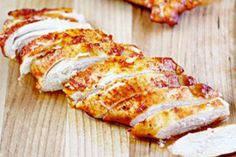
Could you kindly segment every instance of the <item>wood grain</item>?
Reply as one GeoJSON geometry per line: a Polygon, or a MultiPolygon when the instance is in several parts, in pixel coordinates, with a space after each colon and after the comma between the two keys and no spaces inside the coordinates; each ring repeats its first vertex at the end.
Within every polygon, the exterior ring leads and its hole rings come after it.
{"type": "MultiPolygon", "coordinates": [[[[226,100],[231,103],[231,115],[228,122],[236,122],[236,4],[235,0],[222,0],[209,6],[203,8],[199,8],[183,14],[179,24],[173,28],[165,25],[161,25],[150,22],[149,17],[149,12],[143,9],[120,0],[50,0],[46,1],[38,0],[0,0],[1,13],[0,22],[2,24],[8,11],[12,9],[26,7],[40,8],[45,7],[60,7],[65,6],[74,7],[77,12],[84,14],[86,18],[93,26],[113,35],[116,41],[136,44],[144,51],[146,55],[159,56],[171,56],[181,65],[185,68],[186,73],[195,76],[201,81],[210,85],[221,92],[226,100]]],[[[69,108],[63,94],[59,92],[55,93],[40,93],[34,88],[35,82],[31,76],[27,76],[20,81],[16,81],[19,75],[19,67],[17,63],[6,59],[0,56],[0,79],[2,82],[0,86],[0,132],[1,130],[0,156],[8,156],[12,157],[19,156],[85,156],[141,156],[155,156],[166,157],[171,156],[167,150],[159,147],[158,141],[142,140],[133,138],[127,131],[127,127],[116,124],[110,124],[94,119],[79,111],[69,108]]]]}

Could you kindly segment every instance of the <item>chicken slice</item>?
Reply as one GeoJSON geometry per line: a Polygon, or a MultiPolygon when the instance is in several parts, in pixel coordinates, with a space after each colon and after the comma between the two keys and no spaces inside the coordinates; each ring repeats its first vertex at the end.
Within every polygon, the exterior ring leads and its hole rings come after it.
{"type": "Polygon", "coordinates": [[[192,78],[184,75],[181,76],[178,76],[179,78],[175,76],[171,76],[169,82],[175,82],[174,86],[171,84],[169,84],[169,87],[161,88],[156,88],[149,91],[145,91],[117,104],[107,113],[102,117],[106,121],[110,121],[119,122],[128,125],[133,126],[149,117],[157,112],[181,106],[185,106],[202,103],[206,102],[220,95],[215,91],[209,87],[203,84],[195,84],[190,86],[188,79],[192,80],[192,78]],[[176,87],[176,82],[181,82],[177,85],[176,87]],[[184,81],[181,80],[186,80],[184,81]]]}
{"type": "Polygon", "coordinates": [[[28,43],[32,40],[42,35],[52,32],[57,31],[61,31],[72,28],[91,28],[90,24],[85,23],[83,16],[72,12],[72,10],[68,8],[62,8],[58,9],[41,9],[43,10],[25,9],[17,10],[9,12],[9,17],[4,24],[3,31],[0,35],[0,46],[4,55],[14,59],[16,50],[20,51],[22,47],[28,43]],[[79,22],[80,24],[76,23],[79,22]]]}
{"type": "Polygon", "coordinates": [[[183,72],[183,68],[178,65],[170,58],[146,57],[135,57],[131,58],[123,57],[113,57],[101,62],[100,62],[89,67],[83,71],[78,72],[66,82],[65,86],[64,91],[71,100],[76,102],[77,101],[83,99],[87,96],[103,88],[108,84],[113,81],[120,78],[130,77],[144,73],[153,72],[166,72],[180,74],[183,72]]]}
{"type": "Polygon", "coordinates": [[[110,56],[124,56],[133,57],[142,55],[139,50],[135,47],[131,45],[126,45],[111,43],[91,43],[74,45],[70,46],[66,46],[58,51],[43,57],[34,60],[31,65],[31,71],[34,76],[38,79],[38,83],[37,87],[43,91],[53,91],[62,89],[63,87],[62,83],[69,79],[76,71],[80,71],[95,63],[105,59],[110,56]],[[67,52],[72,52],[70,53],[67,52]]]}
{"type": "Polygon", "coordinates": [[[159,112],[157,112],[134,126],[131,130],[131,134],[137,137],[144,137],[162,139],[167,139],[174,136],[193,130],[206,126],[214,122],[223,120],[229,116],[229,104],[220,98],[218,97],[207,102],[198,104],[177,107],[169,109],[159,112]]]}
{"type": "Polygon", "coordinates": [[[17,52],[20,52],[23,46],[27,45],[28,43],[34,39],[38,38],[40,36],[47,34],[51,32],[59,31],[63,31],[67,29],[76,28],[91,28],[90,24],[84,23],[70,22],[70,21],[55,19],[48,19],[46,20],[31,20],[26,22],[18,23],[15,25],[6,30],[2,33],[0,35],[0,44],[2,51],[4,55],[10,58],[15,58],[17,52]]]}
{"type": "MultiPolygon", "coordinates": [[[[192,77],[182,76],[160,76],[154,73],[155,74],[143,74],[139,75],[129,78],[125,78],[119,79],[109,84],[104,88],[90,95],[83,100],[77,102],[70,101],[71,106],[82,110],[86,112],[90,115],[96,118],[103,118],[101,117],[106,116],[106,120],[112,120],[116,118],[119,119],[123,119],[121,123],[128,123],[132,124],[141,119],[145,118],[146,115],[151,114],[160,108],[158,102],[162,103],[160,98],[163,98],[163,104],[168,104],[167,99],[171,103],[167,106],[172,106],[177,105],[181,103],[185,104],[188,102],[180,102],[186,100],[199,100],[206,99],[218,96],[218,93],[214,91],[209,87],[203,84],[199,84],[189,87],[179,87],[183,85],[189,86],[189,85],[194,84],[192,77]],[[127,114],[129,115],[124,115],[123,114],[124,118],[121,117],[117,118],[117,114],[121,115],[125,112],[115,108],[116,106],[122,106],[123,101],[125,105],[129,105],[129,103],[125,104],[125,102],[136,96],[140,94],[144,95],[150,91],[151,94],[153,91],[153,97],[159,97],[153,100],[155,102],[153,105],[152,100],[148,104],[151,108],[147,110],[147,113],[145,113],[139,117],[136,117],[137,115],[134,110],[127,114]],[[152,90],[162,88],[157,93],[152,90]],[[166,94],[171,88],[175,88],[171,92],[166,94]],[[110,115],[106,115],[107,111],[111,111],[110,115]],[[173,102],[178,100],[181,101],[174,104],[173,102]],[[117,112],[112,112],[114,107],[117,112]],[[155,105],[157,103],[156,107],[151,107],[155,105]],[[132,115],[129,113],[134,112],[132,115]],[[134,119],[134,121],[130,121],[134,119]]],[[[134,108],[131,108],[131,110],[135,108],[136,105],[139,105],[136,110],[145,110],[141,108],[143,104],[132,104],[130,105],[134,105],[134,108]]],[[[141,101],[138,99],[134,99],[134,101],[141,101]]]]}
{"type": "Polygon", "coordinates": [[[185,157],[213,157],[231,153],[236,152],[236,124],[232,124],[228,125],[212,129],[210,128],[204,131],[199,132],[195,133],[191,133],[177,140],[173,145],[169,147],[173,155],[177,155],[185,157]]]}
{"type": "Polygon", "coordinates": [[[98,30],[88,29],[83,29],[75,28],[77,29],[72,29],[66,30],[62,32],[55,32],[47,34],[36,39],[32,41],[27,45],[23,47],[21,52],[19,53],[18,53],[17,57],[20,63],[20,71],[21,75],[24,75],[30,72],[30,67],[32,60],[41,56],[46,56],[43,58],[51,58],[51,63],[53,59],[56,61],[55,59],[61,59],[62,57],[69,56],[67,57],[72,56],[70,58],[78,54],[79,53],[78,49],[75,49],[80,47],[81,46],[77,44],[84,43],[91,43],[108,42],[112,42],[112,37],[98,30]],[[72,46],[72,48],[69,47],[72,46]]]}

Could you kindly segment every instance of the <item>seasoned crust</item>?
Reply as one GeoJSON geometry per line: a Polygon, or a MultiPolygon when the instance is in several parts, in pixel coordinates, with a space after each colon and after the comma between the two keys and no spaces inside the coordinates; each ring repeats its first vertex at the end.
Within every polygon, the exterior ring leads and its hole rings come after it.
{"type": "Polygon", "coordinates": [[[13,17],[16,18],[23,18],[27,19],[37,15],[37,16],[41,16],[47,14],[45,13],[56,12],[60,12],[71,13],[73,11],[72,8],[44,8],[39,10],[27,8],[22,8],[24,9],[19,9],[8,12],[8,15],[13,17]]]}
{"type": "MultiPolygon", "coordinates": [[[[158,76],[158,74],[141,74],[143,75],[138,75],[134,77],[118,79],[112,82],[99,91],[92,94],[75,104],[75,107],[84,110],[83,108],[86,108],[86,112],[88,112],[91,116],[90,112],[94,112],[94,108],[98,108],[100,106],[107,108],[100,111],[99,115],[92,115],[99,118],[105,114],[108,111],[118,105],[122,105],[122,103],[137,95],[142,94],[148,93],[148,91],[152,91],[155,89],[169,87],[166,89],[173,88],[187,88],[180,85],[192,85],[187,82],[184,84],[180,84],[183,82],[179,80],[178,84],[174,83],[174,84],[170,81],[166,81],[167,86],[162,86],[163,82],[161,81],[155,82],[155,80],[163,80],[163,77],[158,76]]],[[[191,98],[195,97],[208,99],[213,97],[218,96],[218,93],[212,90],[207,86],[203,84],[197,84],[186,89],[188,92],[181,91],[181,92],[174,93],[173,98],[175,100],[185,97],[185,98],[189,96],[189,92],[192,95],[191,98]],[[208,89],[206,93],[205,91],[206,87],[208,89]]],[[[161,96],[157,94],[153,96],[161,96]]],[[[149,104],[150,106],[155,104],[149,104]]],[[[166,100],[171,99],[171,97],[166,100]]],[[[171,80],[171,77],[168,78],[171,80]]]]}
{"type": "Polygon", "coordinates": [[[66,45],[75,45],[81,43],[110,42],[112,42],[112,36],[106,34],[99,30],[95,29],[69,29],[62,32],[55,32],[44,35],[30,42],[30,43],[23,47],[21,52],[20,53],[19,52],[17,57],[21,63],[24,57],[27,56],[33,56],[39,53],[44,52],[52,52],[56,49],[59,49],[66,45]]]}
{"type": "Polygon", "coordinates": [[[55,9],[44,8],[39,10],[26,8],[21,9],[15,10],[9,12],[8,15],[11,17],[13,17],[13,20],[12,18],[8,19],[7,23],[9,24],[15,21],[20,19],[21,20],[39,19],[43,20],[44,19],[53,18],[57,19],[66,20],[73,22],[78,22],[78,19],[75,18],[70,16],[67,16],[67,13],[69,13],[68,15],[73,12],[72,8],[53,8],[55,9]]]}
{"type": "Polygon", "coordinates": [[[181,67],[177,64],[170,58],[154,57],[135,57],[131,59],[132,58],[122,57],[113,57],[115,58],[110,58],[100,63],[95,64],[89,67],[85,70],[80,72],[78,72],[72,77],[70,79],[65,85],[64,92],[69,95],[71,95],[77,92],[85,93],[84,94],[85,96],[87,92],[91,92],[93,89],[98,87],[100,81],[104,79],[110,75],[124,75],[124,77],[130,76],[135,74],[136,73],[149,72],[166,73],[170,73],[179,74],[183,73],[183,68],[181,67]]]}
{"type": "MultiPolygon", "coordinates": [[[[199,92],[199,88],[203,89],[209,87],[203,84],[191,84],[187,83],[181,84],[179,80],[179,86],[174,85],[170,83],[167,87],[157,88],[152,89],[148,91],[144,91],[143,93],[140,93],[129,99],[121,102],[115,105],[115,107],[110,110],[104,117],[104,121],[114,121],[122,123],[128,125],[132,126],[135,121],[130,122],[139,116],[144,113],[148,114],[152,114],[151,108],[153,109],[155,107],[160,109],[157,110],[162,110],[168,108],[173,108],[173,106],[187,106],[189,103],[209,100],[215,97],[219,96],[217,92],[212,89],[207,91],[203,94],[195,94],[199,92]],[[149,110],[149,113],[146,112],[149,110]]],[[[178,77],[180,81],[183,77],[187,78],[189,76],[183,75],[178,77]]]]}
{"type": "Polygon", "coordinates": [[[39,57],[33,60],[31,64],[31,71],[32,75],[38,79],[42,77],[47,71],[53,67],[53,65],[60,61],[64,59],[70,59],[70,58],[79,60],[79,59],[91,57],[108,56],[127,56],[131,57],[141,55],[143,54],[138,54],[134,51],[129,50],[128,45],[118,44],[111,42],[97,43],[95,40],[93,44],[91,40],[90,42],[92,43],[89,43],[84,42],[80,44],[68,45],[63,45],[62,48],[58,49],[50,50],[52,51],[47,52],[47,55],[39,57]]]}

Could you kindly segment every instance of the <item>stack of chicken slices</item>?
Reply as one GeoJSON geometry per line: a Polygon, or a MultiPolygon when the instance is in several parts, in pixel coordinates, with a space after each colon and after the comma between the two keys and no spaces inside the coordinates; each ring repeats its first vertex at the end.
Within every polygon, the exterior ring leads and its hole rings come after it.
{"type": "Polygon", "coordinates": [[[6,57],[17,60],[20,64],[20,72],[22,76],[30,73],[35,77],[37,82],[36,88],[42,91],[49,92],[61,90],[67,95],[69,103],[72,107],[83,111],[96,118],[111,122],[118,122],[130,126],[131,134],[137,137],[147,137],[151,138],[164,139],[209,125],[214,122],[223,120],[229,116],[229,104],[221,98],[220,94],[210,87],[185,74],[183,68],[170,58],[154,57],[144,56],[140,50],[134,45],[124,44],[114,42],[111,35],[108,35],[101,31],[92,28],[90,24],[86,23],[82,15],[74,14],[71,9],[65,8],[57,9],[44,9],[40,10],[28,9],[17,10],[9,12],[9,16],[4,24],[2,33],[0,35],[0,45],[3,53],[6,57]]]}

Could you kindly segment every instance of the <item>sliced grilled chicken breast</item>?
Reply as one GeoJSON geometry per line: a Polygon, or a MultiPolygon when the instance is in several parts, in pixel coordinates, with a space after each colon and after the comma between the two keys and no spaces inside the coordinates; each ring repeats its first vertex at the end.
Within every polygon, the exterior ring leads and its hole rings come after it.
{"type": "Polygon", "coordinates": [[[151,73],[146,74],[142,74],[132,77],[119,79],[110,83],[104,88],[90,95],[83,100],[76,102],[71,101],[70,104],[71,106],[82,110],[86,112],[90,115],[97,118],[102,118],[107,121],[114,121],[130,125],[132,126],[158,111],[168,108],[172,108],[176,106],[184,105],[188,105],[194,103],[204,102],[219,95],[216,91],[213,90],[209,87],[203,84],[195,84],[196,82],[193,78],[185,75],[180,76],[172,74],[172,75],[161,74],[151,73]]]}
{"type": "Polygon", "coordinates": [[[186,157],[213,157],[227,154],[231,153],[236,152],[236,124],[231,124],[229,125],[228,125],[212,129],[210,128],[204,131],[199,132],[195,133],[191,133],[177,140],[173,145],[169,147],[173,155],[176,155],[186,157]]]}
{"type": "Polygon", "coordinates": [[[172,73],[181,74],[184,70],[178,65],[170,58],[146,57],[135,57],[131,58],[123,57],[113,57],[93,65],[82,71],[77,72],[70,80],[66,82],[65,86],[64,91],[71,100],[76,102],[76,101],[80,100],[104,87],[109,83],[117,79],[122,78],[130,77],[144,73],[153,72],[159,72],[172,73]]]}
{"type": "Polygon", "coordinates": [[[158,112],[151,116],[147,118],[143,121],[135,125],[131,130],[131,134],[137,137],[146,137],[151,138],[166,139],[192,130],[197,129],[210,124],[216,121],[222,120],[229,116],[229,104],[220,98],[218,97],[207,102],[193,105],[183,106],[173,108],[158,112]]]}
{"type": "Polygon", "coordinates": [[[27,45],[23,47],[21,52],[19,53],[18,53],[17,57],[20,63],[20,71],[21,75],[24,75],[30,72],[30,67],[32,60],[38,57],[43,56],[48,60],[50,60],[50,62],[44,63],[41,64],[50,64],[54,61],[55,62],[64,57],[72,58],[81,52],[77,49],[81,46],[77,44],[84,43],[99,43],[112,42],[112,37],[98,30],[88,29],[83,29],[75,28],[77,29],[72,29],[66,30],[62,32],[56,32],[50,33],[34,40],[27,45]],[[72,46],[72,48],[69,47],[72,46]]]}
{"type": "Polygon", "coordinates": [[[93,44],[90,43],[86,44],[81,44],[70,46],[65,46],[65,49],[61,49],[58,53],[56,52],[53,53],[51,58],[51,54],[41,58],[38,58],[32,62],[31,69],[32,74],[38,79],[38,85],[37,87],[43,91],[53,91],[62,89],[63,87],[62,83],[71,77],[77,71],[82,70],[86,68],[90,65],[105,59],[110,56],[125,56],[132,57],[141,55],[140,50],[131,45],[126,45],[111,43],[102,43],[98,44],[98,43],[93,44]],[[63,52],[64,51],[65,56],[62,56],[63,52]],[[71,54],[67,53],[71,51],[71,54]]]}
{"type": "MultiPolygon", "coordinates": [[[[130,131],[134,136],[164,139],[190,131],[217,121],[225,119],[229,114],[229,104],[220,98],[220,94],[208,86],[198,82],[193,77],[183,74],[184,70],[170,58],[152,57],[144,57],[141,51],[133,45],[113,43],[112,36],[91,28],[90,24],[84,22],[84,18],[80,15],[73,13],[71,9],[65,8],[58,9],[43,9],[39,10],[29,9],[22,9],[9,12],[9,18],[4,24],[3,31],[0,35],[0,46],[4,55],[10,58],[16,58],[20,63],[20,70],[21,76],[30,72],[37,80],[37,88],[43,91],[54,91],[63,89],[67,96],[71,106],[82,110],[94,117],[109,121],[118,122],[127,125],[133,126],[130,131]]],[[[177,21],[177,16],[185,10],[201,5],[204,1],[166,1],[160,2],[148,0],[128,0],[152,9],[152,19],[158,22],[165,22],[173,26],[177,21]]],[[[190,151],[179,152],[178,150],[181,145],[171,147],[174,154],[183,154],[190,151]]],[[[209,154],[219,154],[223,151],[209,151],[209,154]]],[[[236,147],[231,147],[224,152],[232,152],[236,147]]],[[[232,136],[232,131],[228,133],[232,136]]]]}

